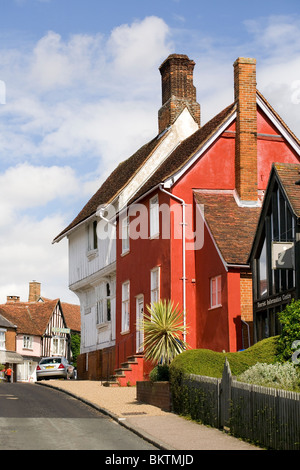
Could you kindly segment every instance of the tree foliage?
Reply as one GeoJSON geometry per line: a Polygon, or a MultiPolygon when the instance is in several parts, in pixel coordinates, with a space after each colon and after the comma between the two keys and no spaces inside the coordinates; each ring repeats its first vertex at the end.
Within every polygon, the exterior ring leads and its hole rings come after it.
{"type": "MultiPolygon", "coordinates": [[[[282,326],[282,330],[278,340],[278,359],[281,361],[285,361],[292,360],[292,357],[295,357],[295,349],[297,346],[297,344],[300,340],[300,300],[296,301],[292,299],[292,302],[286,306],[284,310],[278,314],[279,320],[282,326]]],[[[297,349],[300,349],[299,345],[297,349]]]]}
{"type": "Polygon", "coordinates": [[[71,337],[71,345],[72,357],[72,361],[74,366],[77,367],[77,357],[80,353],[80,341],[81,339],[79,334],[72,334],[71,337]]]}

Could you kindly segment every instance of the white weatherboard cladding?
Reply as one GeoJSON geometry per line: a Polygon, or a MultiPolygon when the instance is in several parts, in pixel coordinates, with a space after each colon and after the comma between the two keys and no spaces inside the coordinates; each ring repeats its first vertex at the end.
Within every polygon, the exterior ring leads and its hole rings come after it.
{"type": "MultiPolygon", "coordinates": [[[[116,247],[115,234],[102,240],[98,239],[98,247],[93,256],[88,256],[87,245],[87,235],[86,226],[83,225],[69,235],[69,285],[71,286],[79,281],[87,278],[115,262],[116,258],[116,247]]],[[[111,226],[111,231],[116,231],[115,227],[111,226]]]]}

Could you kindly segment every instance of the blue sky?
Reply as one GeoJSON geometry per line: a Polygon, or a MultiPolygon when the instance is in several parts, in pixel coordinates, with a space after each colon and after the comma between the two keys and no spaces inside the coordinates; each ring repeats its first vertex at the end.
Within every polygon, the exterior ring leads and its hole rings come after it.
{"type": "Polygon", "coordinates": [[[5,302],[7,295],[20,295],[23,301],[27,298],[29,281],[36,279],[42,283],[42,293],[47,297],[79,302],[68,288],[68,257],[66,241],[52,245],[52,239],[69,223],[116,165],[157,134],[157,114],[161,101],[159,65],[171,53],[184,53],[196,62],[194,77],[203,123],[233,101],[233,63],[238,56],[255,57],[257,61],[257,86],[294,132],[300,137],[300,9],[298,0],[251,2],[212,0],[208,3],[197,0],[117,0],[106,2],[98,0],[0,0],[0,280],[0,303],[5,302]]]}

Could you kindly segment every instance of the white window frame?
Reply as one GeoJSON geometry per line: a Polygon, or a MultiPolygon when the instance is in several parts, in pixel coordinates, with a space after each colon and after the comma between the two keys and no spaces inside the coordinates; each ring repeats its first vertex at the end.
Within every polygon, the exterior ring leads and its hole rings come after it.
{"type": "Polygon", "coordinates": [[[0,350],[1,350],[5,351],[6,349],[6,329],[0,329],[0,350]]]}
{"type": "Polygon", "coordinates": [[[96,322],[97,326],[105,325],[110,322],[111,322],[111,283],[108,281],[102,284],[101,291],[102,297],[97,301],[96,306],[96,322]]]}
{"type": "Polygon", "coordinates": [[[159,207],[159,198],[157,193],[156,195],[151,198],[149,203],[150,219],[150,238],[153,238],[159,236],[159,207]]]}
{"type": "Polygon", "coordinates": [[[125,216],[122,220],[122,254],[129,252],[130,247],[129,240],[129,216],[125,216]]]}
{"type": "Polygon", "coordinates": [[[105,323],[104,307],[104,303],[103,299],[101,299],[97,301],[96,308],[96,321],[97,325],[100,325],[105,323]]]}
{"type": "Polygon", "coordinates": [[[91,260],[95,258],[98,254],[98,246],[97,225],[97,220],[92,220],[87,226],[87,256],[89,260],[91,260]]]}
{"type": "Polygon", "coordinates": [[[130,283],[131,282],[127,281],[122,284],[122,317],[121,332],[124,333],[129,331],[130,327],[130,283]]]}
{"type": "Polygon", "coordinates": [[[210,307],[211,309],[219,307],[223,306],[222,305],[222,277],[223,276],[220,275],[213,277],[210,280],[210,307]]]}
{"type": "Polygon", "coordinates": [[[32,350],[33,348],[33,340],[32,336],[28,335],[23,335],[23,349],[28,349],[32,350]]]}
{"type": "Polygon", "coordinates": [[[160,267],[158,266],[151,270],[150,275],[150,298],[151,304],[152,304],[159,301],[160,297],[160,267]]]}
{"type": "Polygon", "coordinates": [[[64,356],[65,354],[65,337],[54,336],[56,337],[52,337],[51,346],[51,351],[53,356],[64,356]]]}

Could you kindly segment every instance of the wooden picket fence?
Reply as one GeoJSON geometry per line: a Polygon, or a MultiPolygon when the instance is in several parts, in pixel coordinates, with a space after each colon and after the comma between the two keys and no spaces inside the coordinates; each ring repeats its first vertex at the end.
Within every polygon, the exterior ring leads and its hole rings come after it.
{"type": "Polygon", "coordinates": [[[191,375],[186,376],[182,384],[188,397],[188,406],[191,417],[211,426],[227,430],[236,437],[251,441],[262,447],[277,450],[300,450],[300,393],[292,392],[243,383],[235,380],[232,376],[229,364],[226,358],[222,379],[191,375]]]}

